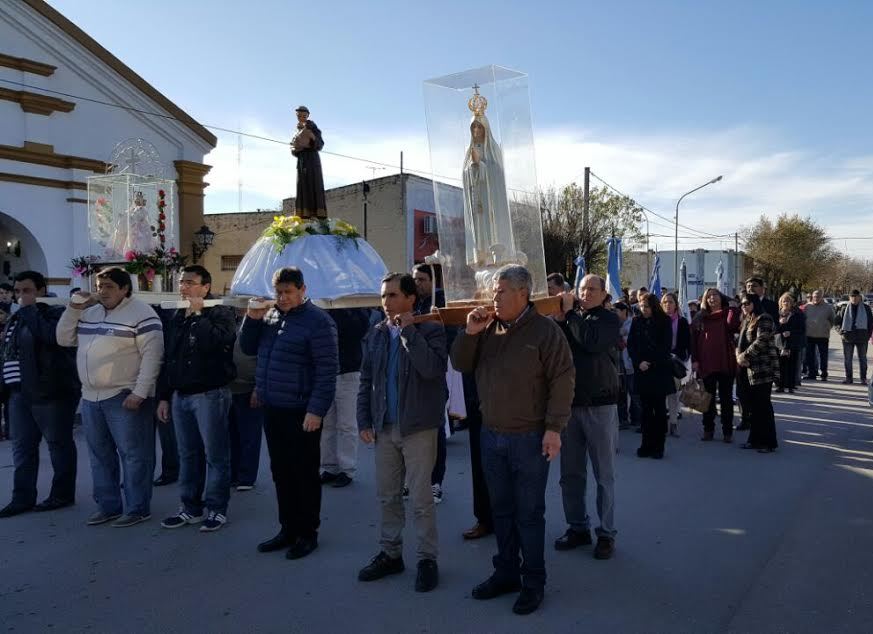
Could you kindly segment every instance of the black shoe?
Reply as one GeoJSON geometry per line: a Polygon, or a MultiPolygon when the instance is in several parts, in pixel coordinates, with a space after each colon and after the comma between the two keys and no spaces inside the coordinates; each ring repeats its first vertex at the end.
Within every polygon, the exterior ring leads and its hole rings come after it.
{"type": "Polygon", "coordinates": [[[30,511],[34,508],[33,505],[25,505],[12,502],[0,510],[0,518],[6,518],[15,516],[30,511]]]}
{"type": "Polygon", "coordinates": [[[592,539],[589,531],[578,531],[568,528],[564,535],[555,540],[554,544],[554,548],[559,551],[566,551],[574,549],[578,547],[592,544],[592,539]]]}
{"type": "Polygon", "coordinates": [[[544,594],[543,589],[535,589],[524,587],[521,591],[513,606],[513,613],[521,615],[530,614],[537,610],[543,600],[544,594]]]}
{"type": "Polygon", "coordinates": [[[781,387],[777,387],[775,391],[777,393],[784,393],[785,389],[781,387]]]}
{"type": "Polygon", "coordinates": [[[840,383],[845,384],[852,384],[852,382],[853,382],[851,378],[846,378],[840,383]]]}
{"type": "Polygon", "coordinates": [[[664,455],[664,450],[656,450],[651,453],[650,457],[654,459],[659,459],[657,460],[663,459],[664,455]]]}
{"type": "Polygon", "coordinates": [[[418,562],[417,577],[415,583],[415,592],[428,592],[436,588],[438,584],[438,567],[436,561],[431,559],[423,559],[418,562]]]}
{"type": "Polygon", "coordinates": [[[600,536],[598,539],[593,555],[595,559],[602,560],[606,560],[612,558],[615,549],[614,540],[608,537],[600,536]]]}
{"type": "Polygon", "coordinates": [[[178,476],[168,476],[162,473],[158,478],[153,481],[153,485],[158,487],[172,484],[178,482],[178,476]]]}
{"type": "Polygon", "coordinates": [[[636,454],[639,457],[643,458],[650,457],[652,453],[648,450],[641,447],[637,449],[636,454]]]}
{"type": "Polygon", "coordinates": [[[332,488],[340,488],[345,487],[352,483],[352,478],[342,471],[340,474],[336,475],[331,484],[332,488]]]}
{"type": "Polygon", "coordinates": [[[74,505],[74,500],[72,499],[66,500],[50,497],[33,507],[33,511],[40,512],[50,511],[74,505]]]}
{"type": "Polygon", "coordinates": [[[285,557],[290,560],[294,560],[303,558],[307,556],[317,549],[318,543],[316,536],[311,538],[298,538],[288,550],[285,557]]]}
{"type": "Polygon", "coordinates": [[[333,473],[325,471],[321,473],[320,478],[321,484],[330,484],[334,482],[338,478],[338,474],[333,473]]]}
{"type": "Polygon", "coordinates": [[[820,378],[821,381],[823,382],[827,382],[828,380],[828,379],[827,375],[822,375],[820,378]]]}
{"type": "Polygon", "coordinates": [[[258,544],[257,551],[263,553],[274,552],[290,546],[294,540],[282,529],[279,533],[272,538],[258,544]]]}
{"type": "Polygon", "coordinates": [[[367,565],[359,571],[358,580],[366,582],[377,580],[389,575],[402,573],[405,569],[404,563],[402,557],[392,558],[383,551],[380,551],[367,565]]]}
{"type": "Polygon", "coordinates": [[[498,579],[493,574],[473,589],[473,598],[483,602],[511,592],[518,592],[521,588],[521,581],[517,580],[509,583],[503,582],[498,579]]]}

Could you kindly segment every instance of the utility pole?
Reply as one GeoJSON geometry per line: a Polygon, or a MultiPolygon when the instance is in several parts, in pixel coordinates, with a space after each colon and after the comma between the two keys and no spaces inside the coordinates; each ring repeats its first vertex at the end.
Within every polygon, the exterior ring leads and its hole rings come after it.
{"type": "MultiPolygon", "coordinates": [[[[583,197],[583,240],[582,249],[584,252],[586,240],[590,243],[589,213],[590,193],[590,167],[584,167],[584,174],[583,197]]],[[[582,254],[586,259],[587,266],[591,267],[587,252],[582,254]]]]}

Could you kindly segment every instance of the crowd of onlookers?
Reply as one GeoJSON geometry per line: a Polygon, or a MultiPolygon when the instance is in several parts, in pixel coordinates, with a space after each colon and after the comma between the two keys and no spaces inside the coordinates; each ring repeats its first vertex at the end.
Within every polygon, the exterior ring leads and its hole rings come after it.
{"type": "Polygon", "coordinates": [[[374,444],[376,488],[381,513],[378,553],[357,575],[364,582],[403,572],[404,499],[413,509],[417,554],[416,592],[437,587],[439,543],[435,507],[442,499],[447,437],[457,417],[469,431],[475,525],[463,533],[466,540],[495,534],[497,545],[493,574],[471,591],[476,600],[517,593],[513,611],[524,615],[539,608],[544,589],[545,492],[550,462],[560,455],[560,484],[567,529],[553,544],[560,552],[592,544],[595,559],[609,560],[615,551],[614,478],[618,431],[633,427],[642,434],[637,457],[664,459],[667,435],[679,436],[684,383],[699,380],[711,397],[702,417],[702,441],[713,441],[718,417],[723,442],[732,443],[735,430],[749,430],[743,447],[771,454],[778,446],[771,391],[796,391],[802,380],[827,379],[830,328],[840,329],[846,355],[846,382],[852,382],[852,351],[858,350],[861,382],[866,383],[866,347],[873,328],[873,316],[856,291],[844,313],[836,315],[817,290],[802,307],[788,294],[769,300],[758,277],[746,281],[746,293],[732,299],[712,287],[683,311],[674,293],[653,294],[642,288],[613,301],[601,276],[587,275],[570,291],[560,274],[549,275],[550,294],[559,296],[561,308],[545,316],[531,300],[532,280],[527,268],[507,265],[494,274],[492,303],[471,309],[463,326],[443,326],[433,310],[446,304],[430,266],[417,265],[411,274],[391,273],[381,281],[381,309],[321,309],[308,299],[302,270],[283,267],[273,277],[275,301],[255,300],[244,311],[211,302],[211,274],[197,264],[183,269],[177,283],[184,308],[161,312],[132,294],[131,276],[115,266],[96,273],[96,293],[74,292],[67,307],[38,301],[48,292],[44,276],[31,270],[17,274],[12,290],[0,286],[0,317],[5,323],[0,344],[4,401],[15,466],[12,499],[0,512],[0,517],[58,509],[75,503],[77,452],[72,429],[79,410],[90,460],[95,509],[86,524],[131,527],[151,518],[152,487],[179,483],[180,507],[160,523],[167,530],[197,525],[202,532],[217,532],[227,521],[231,489],[249,491],[257,480],[262,434],[266,439],[278,510],[278,533],[258,545],[258,552],[285,551],[287,559],[303,558],[318,548],[322,487],[346,487],[355,480],[358,441],[374,444]],[[39,444],[45,439],[54,471],[50,494],[37,502],[39,444]],[[585,504],[589,458],[596,481],[598,525],[594,527],[585,504]],[[161,444],[161,471],[155,479],[156,434],[161,444]],[[742,416],[734,426],[735,394],[742,416]]]}

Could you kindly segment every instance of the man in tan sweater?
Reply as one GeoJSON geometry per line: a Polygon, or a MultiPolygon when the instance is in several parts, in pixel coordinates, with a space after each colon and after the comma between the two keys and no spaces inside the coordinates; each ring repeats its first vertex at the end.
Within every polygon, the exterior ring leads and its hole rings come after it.
{"type": "Polygon", "coordinates": [[[475,372],[483,423],[481,438],[483,465],[491,502],[498,553],[494,560],[495,571],[488,579],[473,589],[473,597],[482,600],[521,590],[512,610],[519,615],[536,611],[542,601],[546,576],[544,563],[545,493],[550,462],[558,455],[561,445],[560,433],[569,419],[574,391],[575,370],[568,342],[558,326],[550,319],[538,314],[530,299],[532,280],[528,270],[520,266],[505,266],[494,274],[494,313],[481,306],[468,315],[466,329],[456,338],[451,351],[452,364],[461,372],[475,372]],[[523,561],[519,566],[519,551],[523,561]]]}
{"type": "Polygon", "coordinates": [[[130,275],[121,268],[111,267],[97,274],[97,295],[76,293],[61,317],[57,327],[57,344],[67,347],[77,347],[77,367],[82,386],[82,406],[83,424],[90,452],[94,498],[99,508],[87,521],[87,525],[98,525],[114,520],[112,527],[128,527],[149,519],[154,465],[154,433],[155,389],[164,350],[161,320],[146,303],[132,297],[130,275]],[[124,504],[120,486],[123,473],[124,504]]]}

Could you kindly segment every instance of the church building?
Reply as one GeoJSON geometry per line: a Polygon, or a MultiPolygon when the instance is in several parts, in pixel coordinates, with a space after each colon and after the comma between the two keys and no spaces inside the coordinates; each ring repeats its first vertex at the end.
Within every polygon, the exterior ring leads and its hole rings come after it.
{"type": "Polygon", "coordinates": [[[22,270],[31,269],[44,273],[50,280],[50,289],[61,295],[70,284],[70,258],[89,255],[87,177],[105,173],[113,148],[127,139],[142,140],[157,150],[166,178],[176,180],[177,237],[181,252],[190,254],[194,234],[203,223],[204,178],[211,168],[202,159],[216,146],[216,137],[98,43],[43,0],[7,0],[0,3],[0,264],[0,282],[22,270]]]}

